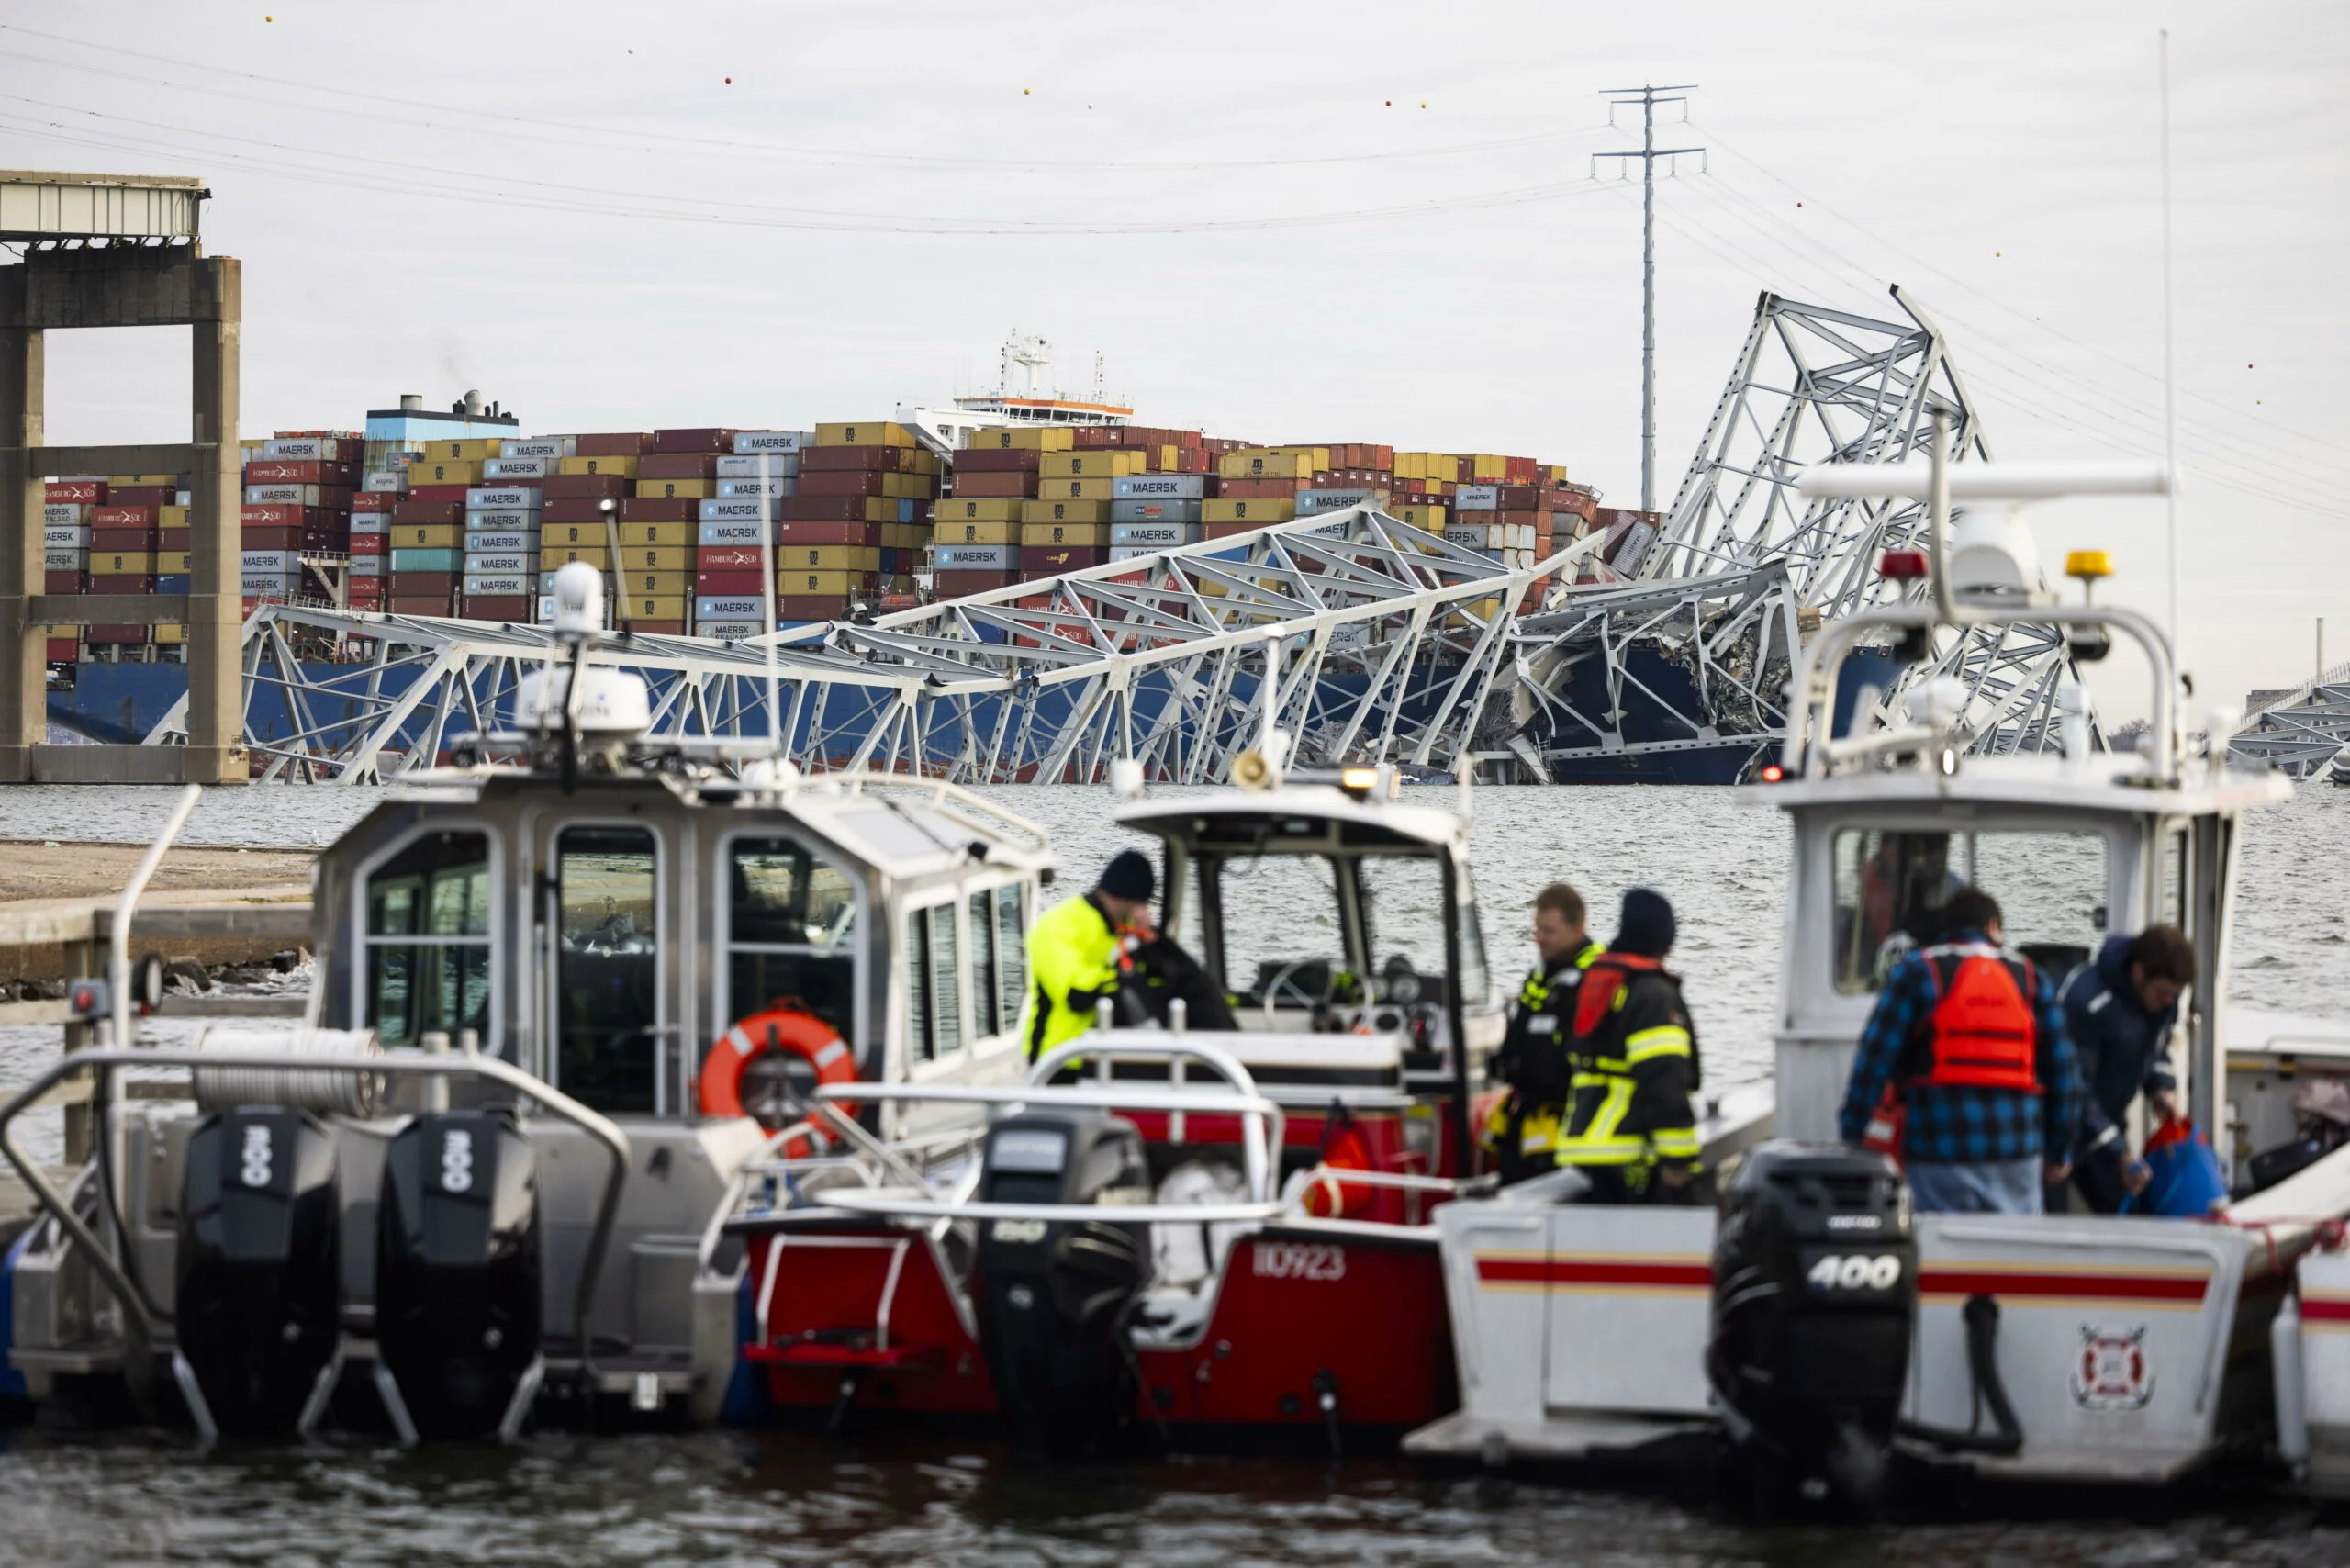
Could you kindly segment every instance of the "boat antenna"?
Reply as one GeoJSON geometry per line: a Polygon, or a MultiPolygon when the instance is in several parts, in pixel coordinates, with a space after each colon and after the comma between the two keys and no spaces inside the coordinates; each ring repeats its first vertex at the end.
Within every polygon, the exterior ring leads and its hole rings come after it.
{"type": "Polygon", "coordinates": [[[784,744],[779,708],[779,679],[777,645],[778,609],[776,595],[776,538],[774,455],[771,449],[761,453],[761,534],[762,597],[766,638],[765,652],[767,717],[772,755],[778,758],[783,755],[784,744]]]}
{"type": "MultiPolygon", "coordinates": [[[[2168,29],[2158,28],[2158,73],[2161,228],[2161,298],[2162,302],[2165,462],[2172,478],[2165,487],[2168,616],[2175,662],[2184,671],[2186,660],[2181,600],[2180,534],[2177,506],[2176,413],[2173,220],[2168,29]]],[[[2191,678],[2185,678],[2191,693],[2191,678]]]]}

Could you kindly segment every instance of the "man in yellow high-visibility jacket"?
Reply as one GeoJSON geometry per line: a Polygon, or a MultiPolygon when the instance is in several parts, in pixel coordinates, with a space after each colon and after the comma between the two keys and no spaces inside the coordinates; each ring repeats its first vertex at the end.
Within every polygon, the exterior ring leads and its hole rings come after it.
{"type": "Polygon", "coordinates": [[[1026,946],[1032,985],[1024,1025],[1030,1061],[1095,1026],[1099,1002],[1118,992],[1120,976],[1118,947],[1122,929],[1144,925],[1156,885],[1150,860],[1138,851],[1125,850],[1112,857],[1092,890],[1058,904],[1038,918],[1028,934],[1026,946]]]}

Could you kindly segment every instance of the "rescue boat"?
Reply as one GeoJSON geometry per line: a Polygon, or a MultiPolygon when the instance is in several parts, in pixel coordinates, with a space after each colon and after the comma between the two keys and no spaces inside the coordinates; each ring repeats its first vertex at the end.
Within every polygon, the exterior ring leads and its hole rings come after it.
{"type": "MultiPolygon", "coordinates": [[[[2159,1484],[2273,1443],[2350,1472],[2350,1260],[2333,1251],[2350,1204],[2350,1148],[2275,1158],[2294,1138],[2293,1082],[2350,1075],[2350,1032],[2239,1014],[2225,995],[2238,858],[2247,812],[2287,793],[2283,778],[2232,767],[2223,745],[2183,756],[2173,720],[2177,679],[2168,638],[2143,615],[2045,592],[2017,504],[2066,495],[2160,492],[2163,473],[1950,465],[1941,441],[1930,466],[1830,466],[1805,475],[1808,493],[1929,501],[1929,551],[1888,553],[1883,566],[1906,584],[1902,602],[1829,624],[1802,652],[1793,692],[1802,710],[1778,764],[1745,790],[1748,804],[1786,813],[1793,852],[1774,1009],[1774,1081],[1713,1101],[1700,1130],[1716,1201],[1684,1208],[1585,1206],[1557,1179],[1437,1210],[1463,1404],[1404,1440],[1428,1459],[1712,1465],[1757,1499],[1875,1499],[1889,1478],[1952,1468],[1998,1481],[2159,1484]],[[1841,1142],[1838,1114],[1855,1047],[1887,961],[1930,931],[1933,908],[1959,883],[1977,883],[2003,902],[2007,943],[2058,976],[2088,960],[2101,936],[2171,921],[2193,938],[2199,966],[2172,1051],[2213,1188],[2159,1214],[1917,1214],[1893,1161],[1841,1142]],[[2151,666],[2153,733],[2137,756],[2094,748],[2086,693],[2070,678],[2052,691],[2056,747],[2036,755],[1972,756],[1964,688],[1927,685],[1889,729],[1831,739],[1828,719],[1842,656],[1865,641],[1919,657],[1940,638],[2061,634],[2077,667],[2129,637],[2151,666]]],[[[2067,563],[2087,586],[2105,566],[2086,554],[2067,563]]]]}
{"type": "MultiPolygon", "coordinates": [[[[47,1421],[184,1411],[202,1436],[274,1439],[340,1423],[419,1439],[510,1437],[533,1421],[696,1421],[720,1417],[739,1369],[738,1284],[702,1270],[702,1239],[787,1104],[816,1083],[973,1085],[1016,1081],[1024,932],[1053,865],[1043,830],[953,786],[891,776],[794,777],[743,741],[650,741],[643,683],[587,659],[602,620],[599,575],[584,566],[561,573],[548,665],[499,699],[517,728],[452,739],[460,765],[413,776],[319,856],[314,890],[317,978],[304,1025],[291,1033],[214,1026],[188,1048],[144,1041],[129,985],[73,987],[109,1038],[67,1056],[0,1103],[0,1144],[39,1206],[0,1263],[0,1368],[47,1421]],[[55,1179],[17,1141],[19,1118],[60,1084],[95,1077],[95,1158],[55,1179]]],[[[911,1148],[968,1110],[893,1106],[883,1136],[911,1148]]],[[[151,869],[195,801],[189,796],[145,863],[151,869]]]]}
{"type": "Polygon", "coordinates": [[[1477,919],[1462,817],[1401,800],[1391,769],[1351,769],[1325,782],[1292,778],[1259,755],[1243,770],[1257,786],[1123,802],[1116,821],[1156,840],[1161,853],[1159,929],[1181,934],[1238,1026],[1199,1029],[1180,997],[1147,1024],[1118,1023],[1105,1005],[1102,1026],[1039,1058],[1012,1087],[908,1082],[817,1087],[808,1120],[778,1132],[776,1155],[745,1167],[739,1201],[709,1238],[706,1289],[740,1278],[750,1296],[744,1361],[764,1373],[764,1397],[779,1416],[841,1426],[962,1417],[1034,1454],[1270,1441],[1322,1450],[1393,1438],[1454,1407],[1449,1324],[1434,1215],[1459,1194],[1492,1185],[1475,1175],[1468,1100],[1504,1030],[1477,919]],[[913,1149],[863,1128],[876,1105],[894,1114],[963,1105],[985,1114],[962,1148],[913,1149]],[[789,1154],[780,1146],[828,1132],[837,1152],[789,1154]]]}

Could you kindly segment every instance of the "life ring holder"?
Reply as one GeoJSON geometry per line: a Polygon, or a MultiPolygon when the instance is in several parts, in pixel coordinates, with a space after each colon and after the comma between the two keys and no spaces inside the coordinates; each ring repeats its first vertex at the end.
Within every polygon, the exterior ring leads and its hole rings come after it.
{"type": "MultiPolygon", "coordinates": [[[[820,1086],[854,1082],[857,1078],[852,1052],[836,1030],[800,1004],[795,997],[738,1021],[715,1041],[704,1059],[697,1081],[697,1097],[701,1114],[737,1117],[749,1115],[743,1103],[742,1084],[750,1064],[773,1050],[800,1056],[811,1067],[820,1086]]],[[[789,1140],[781,1152],[788,1158],[806,1158],[834,1142],[833,1136],[811,1127],[810,1134],[789,1140]]],[[[857,1114],[854,1103],[834,1103],[840,1114],[853,1117],[857,1114]]]]}

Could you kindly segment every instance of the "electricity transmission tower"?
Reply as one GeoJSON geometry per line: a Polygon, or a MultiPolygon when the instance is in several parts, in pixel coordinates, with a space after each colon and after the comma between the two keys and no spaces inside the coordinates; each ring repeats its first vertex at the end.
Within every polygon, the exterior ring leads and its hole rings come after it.
{"type": "Polygon", "coordinates": [[[1643,204],[1643,282],[1641,510],[1655,510],[1654,462],[1654,360],[1655,356],[1654,260],[1654,169],[1657,159],[1705,153],[1706,149],[1691,147],[1660,149],[1655,146],[1655,107],[1662,104],[1683,104],[1685,121],[1685,96],[1665,96],[1695,91],[1695,84],[1606,90],[1601,95],[1609,100],[1612,124],[1615,106],[1637,104],[1643,108],[1642,146],[1639,151],[1610,151],[1595,154],[1594,158],[1639,159],[1642,163],[1643,204]]]}

